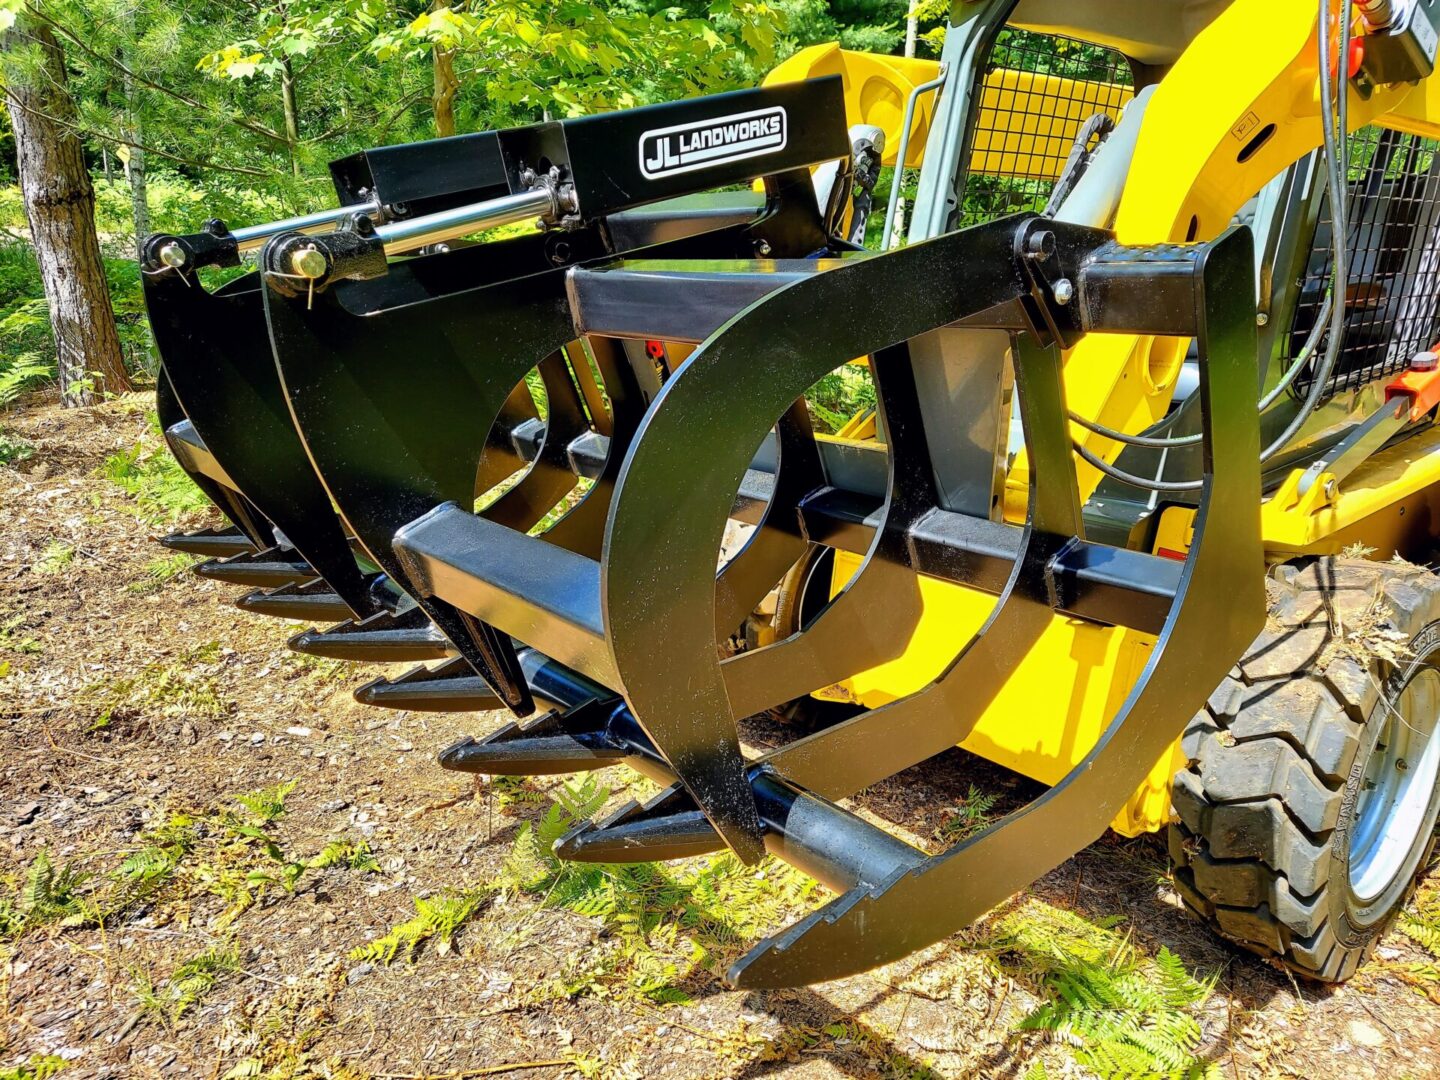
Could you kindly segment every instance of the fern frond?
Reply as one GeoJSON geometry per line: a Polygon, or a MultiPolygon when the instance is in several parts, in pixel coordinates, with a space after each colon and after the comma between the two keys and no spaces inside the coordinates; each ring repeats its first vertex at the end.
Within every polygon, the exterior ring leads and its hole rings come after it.
{"type": "Polygon", "coordinates": [[[288,781],[238,796],[237,801],[244,807],[262,824],[267,824],[286,814],[285,799],[297,785],[297,781],[288,781]]]}
{"type": "Polygon", "coordinates": [[[412,961],[419,946],[430,939],[436,939],[437,951],[448,952],[454,935],[463,923],[473,916],[488,894],[480,891],[468,891],[459,893],[446,893],[428,898],[414,898],[417,915],[411,919],[394,927],[383,936],[352,951],[349,957],[354,960],[374,962],[389,965],[403,949],[406,961],[412,961]]]}
{"type": "Polygon", "coordinates": [[[1440,925],[1427,919],[1421,918],[1407,911],[1401,913],[1396,927],[1405,935],[1433,955],[1440,956],[1440,925]]]}
{"type": "Polygon", "coordinates": [[[319,870],[339,866],[358,872],[379,872],[381,868],[365,840],[356,841],[345,839],[329,841],[318,854],[309,861],[308,868],[319,870]]]}

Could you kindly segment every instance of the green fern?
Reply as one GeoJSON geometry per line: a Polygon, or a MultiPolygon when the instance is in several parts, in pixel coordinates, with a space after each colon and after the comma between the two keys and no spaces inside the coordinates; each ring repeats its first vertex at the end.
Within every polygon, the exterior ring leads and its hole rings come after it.
{"type": "Polygon", "coordinates": [[[238,952],[230,945],[217,945],[186,960],[160,985],[155,985],[145,973],[135,973],[132,989],[143,1010],[154,1015],[168,1025],[172,1025],[203,998],[227,974],[241,970],[238,952]]]}
{"type": "Polygon", "coordinates": [[[11,915],[5,920],[13,926],[11,933],[16,934],[41,925],[54,924],[64,927],[81,925],[93,919],[96,910],[81,890],[93,875],[70,864],[57,869],[52,863],[47,852],[42,849],[32,862],[17,900],[11,907],[11,915]]]}
{"type": "Polygon", "coordinates": [[[169,556],[165,556],[150,560],[142,569],[142,577],[125,585],[126,591],[133,594],[143,595],[155,592],[165,584],[196,564],[198,557],[185,553],[176,553],[169,556]]]}
{"type": "Polygon", "coordinates": [[[142,901],[153,897],[174,878],[182,862],[198,840],[193,820],[184,815],[174,815],[162,825],[144,834],[146,845],[127,856],[113,873],[117,888],[106,909],[107,918],[113,918],[142,901]]]}
{"type": "Polygon", "coordinates": [[[405,959],[412,962],[416,951],[426,941],[435,939],[437,952],[443,955],[449,952],[454,934],[478,909],[488,894],[479,890],[454,893],[444,893],[428,898],[414,898],[417,915],[411,919],[394,927],[383,936],[352,951],[349,958],[359,961],[368,961],[389,965],[403,949],[405,959]]]}
{"type": "Polygon", "coordinates": [[[1210,995],[1215,980],[1194,978],[1179,957],[1162,947],[1154,959],[1142,955],[1127,937],[1113,933],[1114,919],[1094,924],[1077,915],[1033,901],[1000,921],[986,945],[1019,961],[1037,991],[1049,999],[1019,1022],[1018,1031],[1042,1033],[1066,1047],[1078,1063],[1102,1077],[1168,1077],[1203,1078],[1214,1075],[1214,1065],[1196,1056],[1203,1032],[1193,1009],[1210,995]]]}
{"type": "Polygon", "coordinates": [[[307,863],[308,868],[319,870],[335,867],[340,867],[359,872],[379,872],[381,867],[365,841],[341,840],[332,840],[322,850],[307,863]]]}
{"type": "Polygon", "coordinates": [[[30,1058],[27,1062],[7,1068],[0,1068],[0,1080],[46,1080],[59,1074],[66,1066],[65,1060],[57,1055],[38,1055],[30,1058]]]}
{"type": "Polygon", "coordinates": [[[555,801],[539,819],[522,826],[506,862],[502,883],[543,898],[544,903],[601,921],[609,933],[605,947],[576,958],[559,976],[559,988],[566,996],[628,994],[662,1005],[688,1002],[692,994],[680,984],[698,970],[712,968],[776,924],[812,906],[816,888],[813,880],[779,863],[768,861],[758,868],[745,866],[729,854],[687,864],[676,871],[656,864],[605,865],[560,861],[553,853],[554,843],[581,821],[600,811],[610,794],[593,775],[574,785],[562,785],[554,794],[555,801]]]}
{"type": "Polygon", "coordinates": [[[26,460],[33,455],[35,448],[34,444],[18,436],[0,429],[0,467],[14,465],[26,460]]]}
{"type": "Polygon", "coordinates": [[[6,368],[0,372],[0,408],[13,404],[22,394],[40,383],[53,379],[56,374],[54,362],[36,353],[23,353],[11,359],[6,368]]]}
{"type": "Polygon", "coordinates": [[[285,799],[297,786],[297,781],[289,781],[237,796],[237,802],[247,809],[260,824],[267,824],[276,820],[286,813],[285,799]]]}
{"type": "Polygon", "coordinates": [[[1399,930],[1416,943],[1434,955],[1440,956],[1440,927],[1428,920],[1408,912],[1402,912],[1397,924],[1399,930]]]}
{"type": "Polygon", "coordinates": [[[989,825],[991,811],[998,799],[998,795],[981,791],[972,784],[964,797],[940,826],[936,838],[948,843],[961,841],[981,831],[989,825]]]}
{"type": "MultiPolygon", "coordinates": [[[[118,452],[107,457],[101,469],[101,475],[119,487],[133,500],[141,516],[156,523],[173,521],[184,515],[202,512],[212,508],[209,500],[184,471],[168,451],[160,447],[146,448],[145,444],[138,444],[130,450],[118,452]]],[[[152,423],[158,425],[151,412],[152,423]]]]}

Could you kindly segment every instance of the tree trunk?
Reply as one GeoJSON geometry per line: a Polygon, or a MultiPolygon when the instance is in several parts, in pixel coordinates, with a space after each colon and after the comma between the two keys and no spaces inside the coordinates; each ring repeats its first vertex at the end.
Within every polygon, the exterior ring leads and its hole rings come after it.
{"type": "Polygon", "coordinates": [[[906,22],[906,30],[903,54],[907,58],[915,56],[918,32],[918,19],[913,15],[908,15],[906,22]]]}
{"type": "Polygon", "coordinates": [[[290,156],[292,176],[300,177],[300,164],[298,154],[299,133],[298,128],[298,110],[296,97],[295,78],[290,58],[285,56],[282,63],[282,75],[281,84],[285,134],[290,156]]]}
{"type": "MultiPolygon", "coordinates": [[[[446,137],[455,135],[454,100],[459,88],[459,82],[454,71],[454,50],[441,48],[437,43],[432,49],[433,81],[432,102],[436,137],[446,137]]],[[[433,0],[431,7],[432,12],[444,5],[445,0],[433,0]]]]}
{"type": "Polygon", "coordinates": [[[453,61],[454,51],[437,47],[433,49],[434,90],[432,100],[436,135],[441,138],[455,135],[454,99],[459,88],[459,83],[454,71],[453,61]]]}
{"type": "Polygon", "coordinates": [[[23,18],[0,38],[0,49],[9,52],[39,46],[41,66],[32,83],[6,82],[4,92],[14,135],[23,200],[42,279],[55,341],[62,397],[66,405],[89,404],[97,390],[115,394],[130,389],[108,291],[94,219],[94,192],[75,130],[75,109],[67,91],[64,55],[48,27],[23,18]]]}
{"type": "Polygon", "coordinates": [[[125,79],[125,110],[127,117],[124,137],[131,141],[130,154],[130,217],[135,226],[135,251],[140,251],[140,246],[150,233],[150,200],[145,192],[145,151],[139,147],[144,141],[140,118],[140,104],[135,97],[134,79],[127,75],[125,79]]]}
{"type": "MultiPolygon", "coordinates": [[[[126,108],[126,136],[131,142],[129,161],[129,177],[132,207],[132,218],[137,251],[150,231],[144,150],[142,111],[139,91],[132,76],[127,72],[135,70],[136,57],[126,51],[121,53],[125,62],[124,88],[126,108]]],[[[130,39],[134,39],[135,28],[133,15],[126,21],[130,39]]]]}
{"type": "Polygon", "coordinates": [[[112,183],[114,179],[108,147],[102,146],[102,165],[106,181],[112,183]]]}

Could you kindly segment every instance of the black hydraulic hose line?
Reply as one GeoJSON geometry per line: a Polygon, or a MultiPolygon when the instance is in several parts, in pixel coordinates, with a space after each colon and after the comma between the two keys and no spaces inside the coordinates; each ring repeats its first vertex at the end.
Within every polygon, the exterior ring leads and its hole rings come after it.
{"type": "MultiPolygon", "coordinates": [[[[1320,64],[1324,113],[1323,132],[1329,173],[1332,245],[1331,329],[1323,356],[1295,418],[1262,454],[1262,461],[1268,460],[1283,449],[1297,433],[1318,405],[1328,383],[1343,342],[1346,311],[1344,297],[1349,272],[1348,259],[1348,79],[1342,75],[1337,84],[1336,72],[1331,69],[1327,27],[1330,0],[1321,0],[1320,64]],[[1335,100],[1335,118],[1339,129],[1331,122],[1331,99],[1335,100]]],[[[1343,72],[1351,41],[1350,0],[1341,0],[1339,63],[1343,72]]]]}
{"type": "MultiPolygon", "coordinates": [[[[1300,350],[1278,383],[1259,400],[1258,405],[1259,412],[1266,412],[1292,384],[1311,357],[1328,325],[1332,299],[1328,293],[1324,299],[1313,326],[1300,350]]],[[[1168,437],[1131,434],[1114,429],[1070,411],[1067,418],[1081,427],[1112,441],[1148,448],[1167,449],[1200,444],[1203,434],[1168,437]]]]}
{"type": "MultiPolygon", "coordinates": [[[[1322,129],[1332,227],[1332,267],[1330,292],[1304,345],[1278,385],[1260,399],[1258,410],[1265,412],[1293,382],[1316,346],[1328,322],[1330,337],[1298,412],[1283,432],[1262,451],[1260,463],[1268,462],[1288,445],[1317,406],[1335,365],[1343,339],[1345,312],[1342,298],[1348,277],[1347,173],[1348,169],[1348,79],[1337,80],[1331,64],[1328,29],[1331,0],[1320,0],[1319,56],[1323,114],[1322,129]]],[[[1200,490],[1203,481],[1165,481],[1137,476],[1116,467],[1074,441],[1072,447],[1083,460],[1115,480],[1151,491],[1176,492],[1200,490]]],[[[1203,435],[1163,438],[1128,435],[1071,413],[1068,418],[1090,431],[1126,444],[1166,449],[1198,443],[1203,435]]],[[[1350,0],[1341,0],[1339,61],[1344,64],[1351,42],[1350,0]]]]}

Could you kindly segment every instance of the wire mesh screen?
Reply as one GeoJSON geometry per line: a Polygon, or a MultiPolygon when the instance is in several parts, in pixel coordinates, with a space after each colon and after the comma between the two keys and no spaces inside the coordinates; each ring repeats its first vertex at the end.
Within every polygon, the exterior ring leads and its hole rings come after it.
{"type": "MultiPolygon", "coordinates": [[[[1344,336],[1325,394],[1331,396],[1401,372],[1415,353],[1428,349],[1440,339],[1440,155],[1438,142],[1371,126],[1354,133],[1350,143],[1348,181],[1348,247],[1350,266],[1347,276],[1344,336]]],[[[1289,357],[1297,356],[1319,313],[1329,285],[1332,259],[1332,229],[1328,194],[1323,203],[1289,338],[1289,357]]],[[[1302,372],[1296,391],[1308,391],[1308,372],[1302,372]]],[[[1327,342],[1323,338],[1315,356],[1321,356],[1327,342]]]]}
{"type": "Polygon", "coordinates": [[[1131,70],[1123,55],[1113,50],[1064,37],[1008,28],[1000,32],[987,60],[963,185],[958,225],[962,228],[1014,213],[1043,209],[1071,151],[1079,130],[1095,113],[1108,112],[1115,120],[1134,92],[1131,70]]]}

